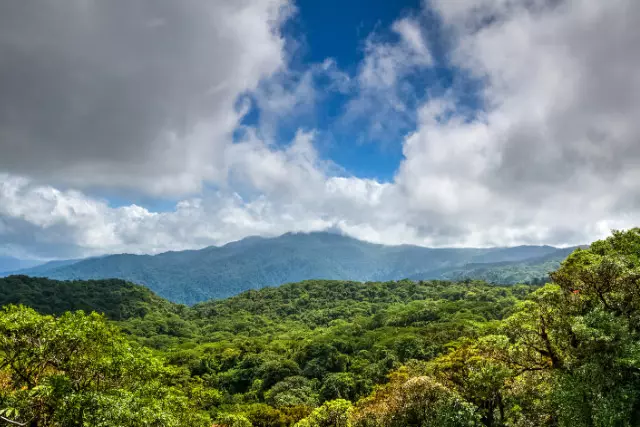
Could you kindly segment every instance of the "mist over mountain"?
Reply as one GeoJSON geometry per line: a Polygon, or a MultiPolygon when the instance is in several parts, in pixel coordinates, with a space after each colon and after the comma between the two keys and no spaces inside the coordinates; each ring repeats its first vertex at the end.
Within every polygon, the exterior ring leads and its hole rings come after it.
{"type": "Polygon", "coordinates": [[[26,260],[13,257],[9,256],[0,256],[0,273],[10,272],[12,271],[34,267],[42,263],[42,261],[34,260],[30,259],[26,260]]]}
{"type": "Polygon", "coordinates": [[[218,247],[214,246],[198,250],[168,252],[156,255],[120,254],[82,260],[57,261],[19,272],[25,274],[63,280],[117,278],[145,285],[161,296],[176,302],[191,304],[214,298],[223,298],[235,295],[243,291],[311,279],[382,281],[409,278],[416,280],[427,279],[456,279],[479,278],[505,284],[523,282],[544,276],[558,265],[572,249],[560,249],[550,246],[521,246],[509,248],[429,248],[409,245],[391,246],[369,243],[331,232],[289,233],[273,238],[250,237],[218,247]]]}

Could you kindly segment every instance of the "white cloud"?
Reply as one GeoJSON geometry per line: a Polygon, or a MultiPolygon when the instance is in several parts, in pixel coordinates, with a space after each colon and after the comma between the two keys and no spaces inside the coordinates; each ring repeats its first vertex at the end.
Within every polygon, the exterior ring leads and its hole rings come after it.
{"type": "Polygon", "coordinates": [[[401,42],[409,59],[409,64],[405,63],[400,65],[410,66],[413,65],[430,65],[433,63],[433,59],[425,41],[423,33],[419,23],[414,20],[407,18],[406,18],[393,22],[392,29],[401,37],[401,42]]]}
{"type": "Polygon", "coordinates": [[[397,43],[381,42],[371,37],[366,41],[365,56],[358,78],[363,88],[379,90],[384,89],[395,89],[399,80],[417,68],[432,65],[432,58],[423,38],[422,31],[418,22],[405,18],[393,24],[392,29],[399,35],[400,39],[397,43]]]}
{"type": "Polygon", "coordinates": [[[405,158],[395,181],[407,196],[411,211],[429,213],[429,222],[435,226],[431,237],[441,234],[441,242],[450,243],[465,239],[470,243],[499,244],[506,242],[584,242],[601,235],[608,227],[633,226],[631,219],[640,211],[640,192],[629,184],[640,171],[640,127],[636,118],[640,112],[640,79],[637,72],[640,60],[636,47],[640,39],[640,30],[634,23],[640,19],[640,4],[631,0],[549,2],[503,1],[450,2],[443,0],[435,3],[456,39],[458,48],[451,54],[455,65],[467,70],[485,83],[484,96],[486,111],[473,120],[458,114],[447,98],[433,100],[422,108],[419,127],[404,143],[405,158]]]}
{"type": "MultiPolygon", "coordinates": [[[[26,248],[26,252],[58,257],[113,252],[149,252],[200,247],[234,240],[253,234],[274,235],[290,231],[308,231],[335,227],[357,238],[384,243],[412,243],[437,246],[477,246],[534,243],[567,244],[584,243],[607,234],[611,228],[631,227],[640,212],[640,121],[640,56],[635,52],[640,40],[640,4],[632,0],[545,2],[506,0],[456,2],[432,1],[452,39],[451,63],[484,83],[482,98],[484,110],[469,119],[454,92],[427,101],[416,111],[401,97],[406,77],[430,67],[433,61],[418,20],[402,20],[393,25],[398,42],[368,41],[367,54],[355,79],[350,79],[329,62],[320,65],[341,89],[357,82],[361,91],[349,107],[385,125],[408,114],[417,117],[418,127],[402,141],[404,157],[392,183],[384,183],[346,175],[316,153],[313,131],[299,131],[293,141],[285,146],[272,144],[267,124],[248,130],[241,141],[229,145],[228,134],[236,125],[240,113],[222,106],[211,121],[198,121],[186,139],[178,131],[164,150],[143,158],[140,171],[133,173],[138,156],[116,168],[114,163],[81,162],[67,169],[90,184],[137,186],[156,193],[182,193],[210,180],[218,184],[195,197],[185,197],[170,212],[152,212],[136,205],[116,208],[79,191],[63,191],[29,178],[16,178],[29,172],[0,175],[0,238],[6,246],[26,248]],[[220,132],[219,143],[210,144],[214,132],[220,132]],[[155,170],[150,167],[151,160],[159,162],[155,170]],[[190,149],[176,149],[184,143],[190,149]]],[[[270,51],[264,45],[251,46],[247,56],[239,55],[249,71],[236,82],[234,73],[227,74],[236,86],[230,92],[223,82],[210,90],[230,100],[241,90],[256,84],[256,99],[273,115],[266,120],[276,123],[319,95],[313,81],[322,71],[307,70],[290,87],[277,79],[255,84],[263,73],[282,72],[281,39],[267,23],[262,32],[278,58],[273,62],[251,50],[270,51]]],[[[247,10],[241,21],[258,18],[247,10]]]]}
{"type": "Polygon", "coordinates": [[[408,100],[416,101],[420,97],[406,80],[412,74],[423,70],[433,65],[433,59],[425,40],[419,21],[409,18],[404,18],[393,23],[392,29],[399,40],[393,41],[381,40],[377,34],[373,34],[368,37],[365,44],[365,55],[356,77],[357,87],[357,95],[345,106],[344,125],[350,127],[357,126],[362,128],[363,142],[369,139],[383,140],[389,137],[395,137],[404,129],[411,126],[415,112],[407,106],[408,100]]]}
{"type": "Polygon", "coordinates": [[[63,191],[12,175],[0,175],[0,242],[0,250],[18,247],[31,256],[60,258],[122,252],[149,253],[202,247],[213,244],[221,244],[251,235],[276,235],[291,231],[316,231],[336,226],[357,236],[368,237],[365,223],[371,223],[365,217],[376,218],[376,209],[381,207],[389,185],[355,178],[331,176],[332,165],[319,159],[312,143],[313,134],[300,132],[284,150],[271,147],[253,135],[246,140],[229,147],[225,156],[234,185],[204,192],[200,197],[182,200],[169,212],[152,212],[139,206],[110,207],[106,201],[97,199],[77,191],[63,191]]]}
{"type": "Polygon", "coordinates": [[[262,194],[268,194],[272,197],[281,197],[285,203],[287,198],[304,198],[309,196],[303,189],[311,190],[320,186],[324,185],[325,176],[323,170],[324,164],[319,161],[315,150],[312,144],[313,135],[309,133],[299,132],[293,142],[284,149],[271,148],[255,136],[250,134],[247,140],[229,147],[228,156],[232,179],[238,184],[245,184],[245,186],[262,194]]]}
{"type": "Polygon", "coordinates": [[[101,2],[91,1],[33,5],[21,1],[0,4],[0,96],[2,100],[0,111],[0,170],[81,188],[102,187],[123,187],[158,195],[183,195],[198,191],[204,182],[224,182],[226,169],[221,153],[232,141],[232,134],[244,112],[233,109],[238,96],[257,87],[260,81],[286,67],[285,41],[280,32],[281,25],[293,12],[287,0],[186,0],[182,1],[144,0],[136,2],[101,2]]]}
{"type": "Polygon", "coordinates": [[[351,77],[346,73],[340,70],[334,60],[329,58],[320,63],[310,65],[303,71],[299,71],[288,68],[284,68],[279,72],[261,81],[257,88],[251,93],[259,112],[260,118],[257,127],[262,138],[272,142],[276,141],[278,134],[278,127],[292,127],[306,118],[311,117],[316,113],[316,107],[331,94],[338,93],[346,93],[352,90],[353,83],[351,77]]]}

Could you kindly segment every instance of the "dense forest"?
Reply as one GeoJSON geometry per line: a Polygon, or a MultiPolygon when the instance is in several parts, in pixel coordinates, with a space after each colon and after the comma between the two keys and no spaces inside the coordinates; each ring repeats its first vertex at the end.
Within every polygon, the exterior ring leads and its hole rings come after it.
{"type": "Polygon", "coordinates": [[[30,426],[295,426],[299,427],[504,426],[640,426],[640,229],[632,229],[573,252],[551,276],[549,284],[500,286],[469,280],[458,282],[405,280],[388,282],[308,281],[246,292],[228,299],[209,301],[189,307],[166,301],[145,288],[120,280],[62,282],[16,275],[0,280],[2,310],[0,314],[0,423],[30,426]]]}

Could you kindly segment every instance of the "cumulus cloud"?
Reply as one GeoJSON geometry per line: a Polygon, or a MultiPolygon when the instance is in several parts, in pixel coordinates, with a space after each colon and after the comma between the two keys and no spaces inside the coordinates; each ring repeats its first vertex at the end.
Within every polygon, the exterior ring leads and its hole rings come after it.
{"type": "Polygon", "coordinates": [[[267,79],[263,79],[255,90],[251,92],[251,98],[259,112],[259,122],[252,130],[258,130],[262,139],[272,143],[277,143],[278,129],[282,127],[295,127],[297,123],[313,117],[317,111],[317,106],[333,94],[340,93],[346,94],[353,90],[353,82],[351,77],[339,68],[333,59],[329,58],[320,63],[312,64],[301,71],[289,68],[284,69],[267,79]]]}
{"type": "MultiPolygon", "coordinates": [[[[252,198],[244,198],[237,193],[218,190],[204,193],[201,197],[180,201],[172,211],[157,213],[136,205],[113,208],[106,202],[76,191],[60,191],[50,186],[37,184],[27,179],[4,175],[0,177],[0,251],[17,251],[30,257],[51,258],[68,258],[109,253],[156,253],[164,251],[198,248],[214,244],[222,244],[251,235],[273,236],[290,231],[314,231],[327,229],[338,221],[335,203],[353,200],[351,196],[364,189],[347,189],[339,182],[328,184],[332,197],[318,199],[318,203],[307,204],[260,195],[252,198]]],[[[282,173],[276,169],[279,159],[272,166],[264,165],[263,176],[282,173]]],[[[360,202],[369,205],[369,197],[365,194],[360,202]]]]}
{"type": "Polygon", "coordinates": [[[457,241],[460,235],[477,242],[498,243],[511,239],[523,242],[571,242],[588,241],[610,227],[634,225],[631,220],[639,211],[637,187],[630,186],[640,172],[640,127],[636,118],[640,112],[640,56],[636,53],[640,32],[636,23],[640,17],[640,4],[631,0],[562,2],[505,0],[454,2],[444,1],[433,2],[456,41],[451,57],[454,64],[484,82],[483,98],[487,109],[472,121],[457,113],[455,100],[445,98],[432,100],[422,107],[418,130],[406,139],[404,147],[405,159],[395,180],[406,195],[413,212],[431,212],[431,224],[440,224],[434,231],[445,242],[457,241]]]}
{"type": "Polygon", "coordinates": [[[320,159],[313,145],[313,133],[299,132],[291,143],[283,149],[269,146],[254,135],[229,147],[225,155],[231,179],[229,185],[205,191],[198,197],[183,199],[169,212],[154,212],[137,205],[113,207],[107,202],[78,191],[62,191],[49,185],[43,185],[26,178],[4,174],[0,178],[0,252],[19,250],[32,257],[64,258],[122,252],[151,253],[173,250],[198,248],[214,244],[222,244],[251,235],[273,236],[290,231],[316,231],[336,227],[353,235],[366,238],[370,229],[361,224],[373,224],[389,185],[373,181],[332,175],[333,165],[320,159]]]}
{"type": "Polygon", "coordinates": [[[362,128],[363,141],[370,140],[380,140],[391,137],[397,137],[398,133],[412,126],[415,114],[412,104],[420,98],[413,86],[406,81],[408,77],[433,65],[433,58],[427,44],[419,21],[412,18],[404,18],[393,23],[391,30],[395,35],[397,40],[389,41],[374,33],[368,37],[365,43],[365,55],[355,79],[357,86],[355,90],[357,94],[346,106],[343,120],[347,126],[358,126],[362,128]]]}
{"type": "Polygon", "coordinates": [[[632,0],[591,1],[503,0],[446,1],[432,0],[429,4],[442,20],[443,34],[450,38],[449,66],[482,84],[480,107],[473,115],[454,91],[419,102],[404,96],[407,90],[422,90],[412,78],[435,64],[419,18],[398,20],[392,27],[397,40],[368,39],[365,58],[354,77],[346,76],[330,61],[300,73],[292,83],[281,80],[286,61],[277,27],[284,13],[280,1],[214,2],[234,25],[221,35],[211,29],[201,2],[190,4],[198,12],[193,23],[167,3],[167,13],[150,15],[142,9],[130,10],[124,22],[144,18],[148,29],[174,28],[161,39],[179,46],[181,66],[172,62],[160,46],[151,56],[139,59],[136,49],[149,48],[139,34],[141,46],[107,46],[130,59],[104,70],[106,54],[87,53],[99,37],[82,40],[72,31],[111,15],[96,14],[97,1],[73,12],[76,23],[64,29],[65,16],[46,23],[26,40],[18,41],[19,29],[0,24],[0,33],[13,60],[0,63],[0,75],[12,77],[14,84],[0,83],[1,90],[17,101],[0,103],[0,143],[9,156],[0,158],[0,205],[0,238],[6,247],[20,247],[39,256],[59,257],[114,252],[154,252],[219,244],[254,234],[267,235],[334,228],[361,239],[384,243],[411,243],[435,246],[480,246],[530,243],[579,244],[606,235],[611,228],[631,227],[640,212],[640,73],[640,56],[636,52],[640,39],[640,4],[632,0]],[[368,123],[393,126],[410,116],[418,125],[402,142],[404,157],[392,182],[385,183],[350,176],[319,155],[314,145],[315,131],[299,131],[290,143],[273,144],[269,128],[317,99],[316,78],[329,75],[337,90],[359,89],[347,108],[369,118],[368,123]],[[60,190],[55,181],[81,185],[135,186],[151,192],[183,194],[211,181],[197,197],[183,197],[170,212],[152,212],[136,205],[115,208],[83,191],[60,190]],[[232,145],[228,141],[243,112],[229,107],[247,90],[269,115],[232,145]],[[209,90],[201,104],[190,96],[206,86],[209,90]],[[209,38],[209,42],[192,44],[192,31],[209,38]],[[81,88],[85,78],[90,91],[69,97],[75,87],[81,88]],[[42,70],[49,72],[57,85],[42,83],[42,70]],[[84,71],[72,82],[69,63],[84,71]],[[16,94],[16,87],[31,88],[22,102],[16,94]],[[154,105],[150,113],[137,102],[139,96],[154,105]],[[218,54],[201,61],[203,52],[213,52],[221,39],[218,54]],[[87,126],[71,127],[78,117],[85,117],[87,126]],[[175,67],[185,71],[187,80],[174,76],[175,67]],[[52,184],[42,183],[38,178],[51,178],[52,184]],[[105,130],[92,139],[93,129],[105,130]]]}
{"type": "Polygon", "coordinates": [[[243,113],[234,108],[238,95],[255,88],[261,79],[281,69],[285,65],[284,40],[280,32],[281,23],[293,12],[287,0],[185,0],[99,1],[90,0],[54,2],[1,2],[0,7],[0,134],[0,170],[81,187],[128,187],[158,195],[179,195],[199,190],[203,181],[224,180],[225,167],[221,155],[243,113]]]}

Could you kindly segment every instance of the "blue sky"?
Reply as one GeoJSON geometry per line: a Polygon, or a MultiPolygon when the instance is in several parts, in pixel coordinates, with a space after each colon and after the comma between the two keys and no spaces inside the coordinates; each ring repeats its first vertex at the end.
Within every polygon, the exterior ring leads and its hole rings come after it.
{"type": "MultiPolygon", "coordinates": [[[[277,143],[287,143],[300,127],[317,131],[316,145],[322,156],[333,161],[347,172],[359,177],[375,179],[384,182],[391,182],[402,159],[402,143],[405,136],[416,129],[415,109],[431,95],[437,96],[448,90],[454,91],[461,108],[471,115],[482,105],[478,93],[481,86],[463,70],[458,70],[448,62],[448,35],[442,30],[439,16],[424,8],[420,0],[390,1],[376,0],[372,1],[356,0],[347,2],[332,0],[325,2],[301,1],[296,4],[297,10],[294,16],[284,27],[284,33],[292,46],[292,69],[303,71],[313,64],[321,63],[329,58],[336,62],[337,67],[355,79],[367,54],[367,41],[373,40],[377,43],[398,43],[401,36],[392,30],[393,23],[402,18],[412,19],[421,26],[423,39],[433,56],[434,64],[408,74],[402,79],[405,86],[402,101],[408,110],[401,117],[393,115],[386,117],[385,121],[396,123],[383,133],[372,134],[367,130],[374,125],[370,116],[362,115],[345,122],[344,115],[352,97],[356,96],[357,89],[342,93],[329,90],[320,84],[320,90],[326,90],[325,96],[315,106],[314,112],[297,120],[285,122],[276,137],[277,143]]],[[[244,118],[243,125],[255,125],[260,118],[260,109],[255,107],[244,118]]]]}
{"type": "MultiPolygon", "coordinates": [[[[438,65],[407,76],[406,81],[412,95],[402,99],[412,110],[425,99],[427,90],[442,91],[451,87],[456,77],[451,69],[447,68],[444,56],[444,47],[440,45],[438,19],[423,12],[420,0],[393,1],[375,0],[371,1],[353,0],[348,2],[333,0],[322,2],[305,0],[295,3],[296,10],[291,18],[283,25],[282,32],[287,41],[290,58],[289,70],[302,73],[314,64],[318,64],[328,59],[334,60],[338,68],[353,78],[357,75],[362,62],[366,55],[366,41],[371,38],[380,43],[388,42],[397,43],[400,37],[390,29],[394,21],[406,17],[414,18],[423,22],[426,33],[433,35],[426,42],[443,57],[438,58],[438,65]]],[[[274,143],[287,146],[300,128],[317,132],[315,144],[322,157],[333,162],[345,173],[363,178],[369,178],[384,182],[391,182],[402,159],[402,140],[406,134],[415,130],[414,110],[408,112],[403,125],[383,134],[369,135],[367,130],[372,124],[369,117],[361,116],[345,124],[344,115],[350,101],[358,90],[352,87],[346,94],[327,88],[332,82],[321,76],[318,80],[319,90],[327,90],[321,100],[315,103],[313,112],[278,124],[278,131],[274,138],[274,143]]],[[[114,207],[126,206],[133,203],[155,211],[171,211],[177,199],[151,197],[139,192],[123,192],[119,188],[115,194],[107,189],[95,189],[114,207]]],[[[259,125],[261,110],[254,102],[241,121],[238,135],[242,135],[242,127],[259,125]]]]}
{"type": "Polygon", "coordinates": [[[523,244],[578,245],[633,225],[640,212],[637,182],[640,177],[640,106],[639,3],[633,0],[603,2],[596,0],[526,0],[404,1],[218,0],[205,2],[142,0],[135,5],[125,2],[67,2],[28,8],[24,2],[0,3],[0,218],[0,253],[30,258],[66,258],[118,252],[151,253],[221,244],[253,235],[272,236],[291,231],[304,232],[331,229],[370,242],[432,246],[505,246],[523,244]]]}
{"type": "Polygon", "coordinates": [[[375,31],[386,32],[394,21],[403,16],[421,14],[421,2],[413,0],[394,1],[374,0],[370,1],[360,0],[349,1],[331,0],[320,2],[309,0],[297,2],[298,13],[296,18],[291,23],[295,33],[301,35],[305,46],[303,56],[306,61],[320,62],[329,57],[334,58],[340,67],[354,72],[364,56],[364,40],[375,31]]]}
{"type": "MultiPolygon", "coordinates": [[[[365,56],[366,40],[373,35],[379,41],[387,40],[398,41],[398,35],[389,30],[394,21],[404,16],[417,16],[421,14],[420,1],[390,1],[376,0],[372,1],[356,0],[348,2],[332,0],[326,2],[302,1],[297,3],[297,14],[284,26],[284,34],[292,41],[293,49],[292,69],[305,70],[310,64],[323,62],[328,58],[333,59],[341,70],[353,76],[357,74],[360,65],[365,56]]],[[[298,121],[287,123],[278,135],[278,141],[283,144],[291,138],[299,127],[314,129],[320,134],[318,145],[321,153],[355,176],[391,181],[402,158],[401,142],[404,134],[414,129],[415,125],[404,126],[395,132],[379,136],[379,141],[364,135],[363,129],[370,125],[365,117],[354,123],[344,124],[340,122],[351,94],[331,92],[317,105],[313,114],[298,121]]],[[[245,117],[244,124],[254,124],[259,116],[259,109],[255,108],[245,117]]],[[[431,69],[414,78],[431,80],[439,78],[431,69]]],[[[412,88],[418,99],[422,99],[426,85],[420,84],[412,88]]]]}

